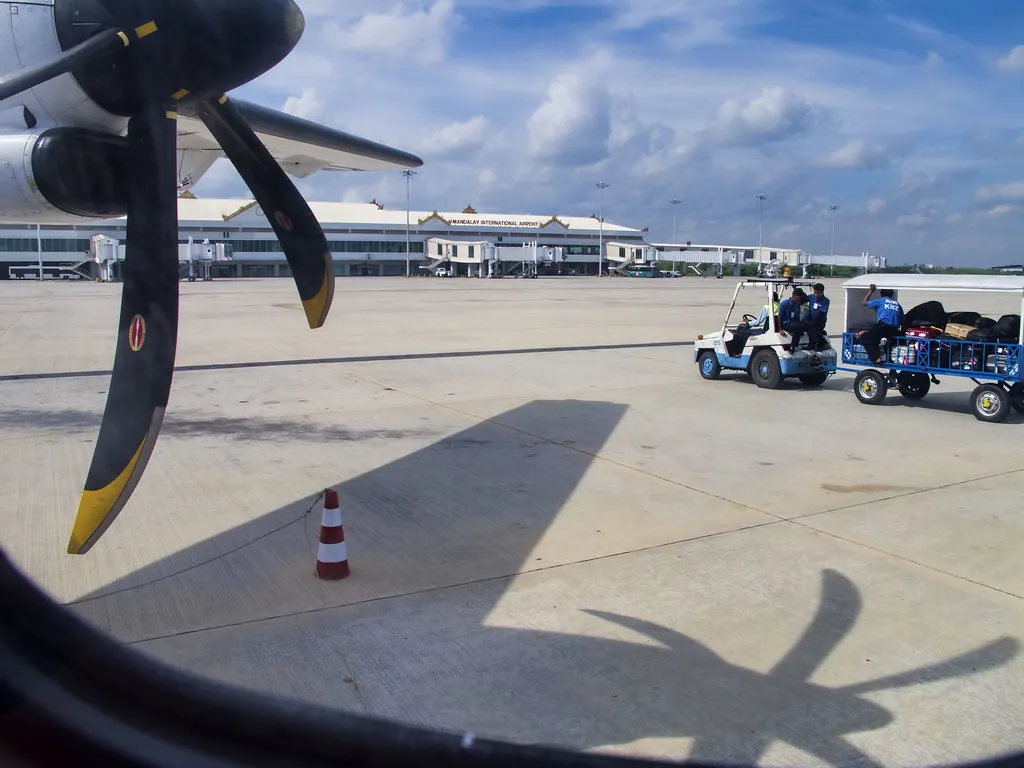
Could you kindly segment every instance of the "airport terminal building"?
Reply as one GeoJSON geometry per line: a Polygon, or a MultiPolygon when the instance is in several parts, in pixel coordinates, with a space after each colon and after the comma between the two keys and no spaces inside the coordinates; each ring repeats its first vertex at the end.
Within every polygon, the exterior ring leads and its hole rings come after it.
{"type": "MultiPolygon", "coordinates": [[[[327,236],[337,276],[405,276],[532,277],[542,275],[638,274],[669,262],[679,271],[701,273],[700,264],[719,269],[735,263],[778,261],[796,266],[812,259],[799,250],[768,247],[648,243],[644,231],[588,216],[479,213],[470,206],[460,212],[390,210],[377,203],[320,203],[310,203],[327,236]]],[[[290,277],[290,271],[274,232],[261,208],[252,200],[200,199],[187,194],[179,199],[179,259],[182,279],[266,277],[290,277]]],[[[10,225],[0,228],[0,279],[37,279],[41,268],[45,279],[118,279],[125,252],[126,218],[100,222],[46,226],[10,225]]]]}
{"type": "MultiPolygon", "coordinates": [[[[626,260],[645,257],[647,250],[642,231],[595,218],[563,215],[480,214],[471,208],[458,212],[388,210],[376,203],[326,203],[310,203],[327,236],[338,276],[389,276],[446,274],[478,276],[512,275],[526,269],[542,274],[596,274],[602,240],[606,251],[605,271],[616,268],[626,260]]],[[[183,274],[196,268],[189,262],[203,262],[211,277],[269,277],[290,275],[282,250],[264,212],[252,200],[197,199],[185,196],[179,199],[179,241],[183,274]]],[[[118,259],[123,259],[126,234],[126,218],[57,226],[8,226],[0,228],[0,278],[37,277],[40,255],[46,278],[79,276],[117,279],[118,259]]]]}

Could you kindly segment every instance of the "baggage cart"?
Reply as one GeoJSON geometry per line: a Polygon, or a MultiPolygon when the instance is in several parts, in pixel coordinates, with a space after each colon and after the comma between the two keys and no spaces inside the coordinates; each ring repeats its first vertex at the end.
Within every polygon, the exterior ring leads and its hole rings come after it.
{"type": "Polygon", "coordinates": [[[835,369],[855,373],[854,392],[862,403],[873,405],[882,403],[891,387],[897,389],[904,398],[915,401],[924,398],[941,376],[968,378],[977,385],[970,397],[971,409],[977,419],[988,422],[1004,422],[1012,410],[1024,414],[1024,380],[1021,367],[1022,350],[1024,346],[1024,323],[1017,330],[1016,338],[996,341],[975,341],[961,338],[960,328],[953,337],[936,328],[904,328],[901,335],[882,342],[879,349],[884,362],[881,366],[870,361],[857,334],[876,323],[876,313],[861,304],[872,283],[879,289],[891,289],[906,313],[914,304],[908,299],[916,294],[942,300],[945,309],[969,309],[951,303],[957,293],[1016,295],[1020,313],[1024,315],[1024,278],[1012,276],[877,274],[857,277],[845,283],[846,313],[840,360],[835,369]]]}

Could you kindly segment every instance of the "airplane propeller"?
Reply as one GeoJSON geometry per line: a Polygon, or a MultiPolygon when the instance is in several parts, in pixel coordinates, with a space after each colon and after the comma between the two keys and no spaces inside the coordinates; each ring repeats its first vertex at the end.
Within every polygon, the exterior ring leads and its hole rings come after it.
{"type": "Polygon", "coordinates": [[[278,237],[295,280],[310,329],[323,326],[335,295],[332,259],[327,240],[310,207],[225,93],[268,71],[293,49],[304,31],[303,15],[294,0],[97,0],[109,19],[96,34],[48,63],[0,80],[0,99],[6,99],[65,73],[101,75],[120,88],[111,90],[108,109],[129,118],[127,136],[127,231],[121,308],[113,372],[98,439],[67,550],[69,554],[84,554],[94,545],[124,507],[144,471],[157,439],[169,397],[175,360],[178,319],[178,239],[176,151],[178,105],[191,107],[205,124],[251,190],[278,237]]]}

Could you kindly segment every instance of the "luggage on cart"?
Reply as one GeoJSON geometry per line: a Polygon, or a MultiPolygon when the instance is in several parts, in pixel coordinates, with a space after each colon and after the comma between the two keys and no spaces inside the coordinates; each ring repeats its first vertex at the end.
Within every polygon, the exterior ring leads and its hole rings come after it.
{"type": "Polygon", "coordinates": [[[978,329],[973,325],[950,322],[946,326],[943,333],[950,338],[963,340],[967,338],[970,333],[978,329]]]}
{"type": "Polygon", "coordinates": [[[900,365],[917,365],[917,344],[892,344],[888,352],[887,359],[892,363],[900,365]]]}
{"type": "Polygon", "coordinates": [[[943,329],[933,325],[924,325],[907,329],[905,335],[908,339],[908,343],[914,348],[914,356],[916,364],[926,364],[933,367],[941,365],[944,358],[948,363],[949,357],[949,346],[945,344],[945,359],[942,355],[943,345],[937,341],[943,334],[943,329]]]}
{"type": "Polygon", "coordinates": [[[962,325],[973,327],[977,327],[977,323],[982,317],[980,313],[975,312],[957,311],[949,314],[947,322],[962,325]]]}
{"type": "Polygon", "coordinates": [[[1006,375],[1008,362],[1008,349],[1005,347],[997,347],[994,353],[987,354],[984,370],[991,373],[1006,375]]]}
{"type": "Polygon", "coordinates": [[[1012,314],[1003,316],[989,329],[993,340],[1001,343],[1014,344],[1018,343],[1020,337],[1021,315],[1012,314]]]}
{"type": "Polygon", "coordinates": [[[914,307],[905,313],[903,325],[903,330],[918,327],[927,327],[932,326],[940,329],[944,329],[948,321],[946,312],[941,302],[935,301],[928,301],[914,307]]]}
{"type": "MultiPolygon", "coordinates": [[[[885,402],[888,392],[895,388],[904,399],[917,402],[928,395],[930,388],[946,377],[956,377],[976,384],[970,396],[970,411],[981,421],[1000,424],[1013,412],[1024,413],[1024,341],[1021,337],[1024,312],[1024,279],[1018,276],[924,275],[861,275],[845,283],[846,313],[841,359],[844,365],[835,369],[857,373],[853,388],[858,401],[872,406],[885,402]],[[866,358],[858,331],[869,325],[873,317],[865,302],[876,289],[890,290],[898,301],[903,301],[903,292],[920,291],[926,295],[944,291],[943,303],[954,304],[947,294],[961,292],[966,299],[973,294],[1016,296],[1021,306],[1019,315],[1004,315],[997,320],[959,305],[947,313],[939,302],[922,302],[906,313],[899,335],[879,345],[882,359],[877,362],[866,358]]],[[[992,306],[987,297],[984,306],[992,306]]]]}

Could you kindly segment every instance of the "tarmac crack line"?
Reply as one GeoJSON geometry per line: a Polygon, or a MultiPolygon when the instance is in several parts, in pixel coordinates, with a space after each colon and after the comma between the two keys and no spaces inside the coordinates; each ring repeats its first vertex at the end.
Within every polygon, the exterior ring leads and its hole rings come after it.
{"type": "Polygon", "coordinates": [[[770,520],[729,529],[646,546],[624,551],[605,554],[564,563],[560,563],[438,586],[369,598],[342,604],[317,607],[296,611],[204,627],[123,642],[129,646],[232,628],[362,606],[382,602],[426,595],[444,591],[513,579],[519,576],[538,574],[570,567],[601,562],[606,560],[654,551],[680,545],[776,525],[788,521],[780,520],[770,520]]]}
{"type": "Polygon", "coordinates": [[[1024,472],[1024,469],[1013,469],[989,475],[957,481],[929,488],[919,489],[886,497],[860,502],[797,516],[788,519],[792,521],[801,520],[833,512],[846,511],[883,502],[901,499],[933,492],[1004,477],[1024,472]]]}
{"type": "MultiPolygon", "coordinates": [[[[753,526],[758,527],[780,523],[789,523],[895,559],[910,563],[926,569],[1020,599],[1024,596],[916,561],[911,558],[822,530],[802,521],[807,518],[832,512],[845,510],[946,489],[1019,473],[1024,470],[1013,470],[909,492],[888,497],[839,507],[792,518],[787,517],[715,494],[586,450],[500,422],[493,418],[481,417],[453,406],[435,402],[427,398],[408,392],[402,394],[474,419],[490,423],[589,456],[595,460],[602,461],[684,489],[771,517],[773,521],[753,526]]],[[[380,387],[384,384],[363,377],[364,381],[380,387]]],[[[734,530],[747,530],[743,527],[734,530]]]]}
{"type": "Polygon", "coordinates": [[[938,491],[969,485],[1022,473],[1024,469],[1015,469],[980,477],[953,482],[933,487],[843,506],[790,518],[787,522],[846,543],[937,573],[1018,599],[1024,599],[1023,595],[956,573],[914,559],[879,547],[819,528],[806,521],[819,516],[834,512],[846,511],[938,491]]]}
{"type": "MultiPolygon", "coordinates": [[[[596,461],[601,461],[692,492],[771,517],[776,521],[787,521],[787,518],[745,503],[734,500],[663,476],[578,447],[547,436],[534,433],[502,422],[493,417],[484,417],[449,404],[440,403],[426,397],[392,387],[394,391],[427,404],[447,410],[472,419],[478,422],[489,423],[578,453],[587,456],[596,461]]],[[[378,387],[388,387],[383,383],[360,375],[360,380],[378,387]]]]}
{"type": "MultiPolygon", "coordinates": [[[[555,565],[427,589],[369,599],[341,605],[318,608],[132,641],[129,645],[219,629],[359,605],[385,600],[417,595],[515,577],[527,573],[535,573],[649,551],[699,540],[786,523],[919,567],[1018,599],[1024,599],[1022,595],[951,572],[878,547],[818,528],[805,521],[832,512],[844,511],[1023,473],[1024,469],[1016,469],[819,511],[795,517],[787,517],[721,496],[546,436],[504,423],[492,417],[483,417],[450,405],[391,387],[397,392],[411,398],[481,422],[488,423],[589,457],[692,492],[765,515],[772,520],[696,537],[687,538],[622,552],[555,565]]],[[[144,583],[95,596],[68,602],[65,606],[76,606],[145,588],[217,562],[296,524],[307,520],[320,498],[320,493],[302,515],[228,551],[191,566],[144,583]]],[[[365,377],[358,378],[381,388],[384,384],[365,377]]]]}
{"type": "Polygon", "coordinates": [[[10,325],[0,331],[0,340],[2,340],[4,336],[16,326],[24,318],[25,314],[23,313],[17,316],[10,325]]]}
{"type": "Polygon", "coordinates": [[[911,564],[930,571],[937,573],[1015,598],[1024,600],[1024,596],[981,581],[976,580],[961,574],[950,572],[936,566],[921,562],[909,557],[888,551],[875,546],[815,527],[797,520],[793,520],[789,522],[806,529],[855,546],[860,547],[896,560],[911,564]]]}
{"type": "MultiPolygon", "coordinates": [[[[420,353],[402,353],[386,355],[369,355],[341,357],[203,364],[178,366],[174,370],[174,374],[232,371],[252,369],[386,362],[400,362],[442,359],[453,359],[584,352],[614,351],[636,349],[669,348],[689,347],[695,344],[691,341],[667,341],[663,342],[644,342],[596,345],[575,345],[554,347],[518,348],[420,353]]],[[[0,375],[0,383],[86,378],[108,377],[112,375],[112,370],[73,371],[0,375]]]]}
{"type": "Polygon", "coordinates": [[[433,594],[452,589],[457,589],[513,579],[520,576],[545,573],[579,565],[586,565],[667,548],[785,524],[794,525],[895,559],[904,561],[927,570],[960,580],[1019,599],[1024,599],[1019,595],[897,555],[840,536],[816,529],[798,521],[775,519],[767,521],[710,533],[598,556],[492,576],[455,583],[369,598],[348,603],[318,607],[170,633],[123,642],[128,646],[258,624],[396,600],[433,594]]]}
{"type": "MultiPolygon", "coordinates": [[[[1018,473],[1024,470],[1015,470],[994,475],[958,482],[883,499],[879,499],[790,519],[780,517],[770,512],[762,513],[774,519],[720,531],[578,560],[461,582],[382,596],[336,605],[326,606],[165,634],[126,642],[127,646],[296,617],[433,593],[516,578],[523,575],[536,574],[638,554],[709,539],[786,524],[801,528],[936,573],[1017,599],[1024,599],[1022,595],[955,573],[855,540],[814,527],[803,520],[828,512],[867,506],[890,500],[977,482],[1018,473]]],[[[75,605],[143,588],[204,566],[235,553],[256,542],[306,519],[316,502],[302,516],[237,548],[201,563],[143,584],[67,604],[75,605]]],[[[482,419],[471,414],[463,414],[474,418],[592,456],[596,459],[601,457],[574,447],[489,419],[482,419]]],[[[647,474],[626,465],[620,466],[647,474]]]]}
{"type": "Polygon", "coordinates": [[[80,605],[139,590],[201,568],[228,557],[269,537],[308,519],[313,510],[325,494],[321,492],[316,494],[313,502],[300,517],[296,518],[227,551],[205,560],[169,574],[164,575],[143,583],[68,602],[63,605],[67,607],[80,605]]]}
{"type": "MultiPolygon", "coordinates": [[[[479,422],[488,423],[589,457],[692,492],[770,517],[772,520],[751,527],[787,522],[787,518],[731,499],[698,489],[642,469],[600,455],[560,441],[500,422],[493,418],[483,417],[450,405],[436,402],[428,398],[391,387],[393,391],[415,400],[452,412],[479,422]]],[[[76,606],[145,588],[203,567],[228,557],[266,538],[301,522],[306,521],[322,495],[320,494],[309,508],[302,515],[228,551],[180,570],[143,583],[101,594],[68,602],[65,606],[76,606]]],[[[383,388],[386,384],[361,376],[358,380],[383,388]]],[[[732,530],[746,530],[745,526],[732,530]]]]}

